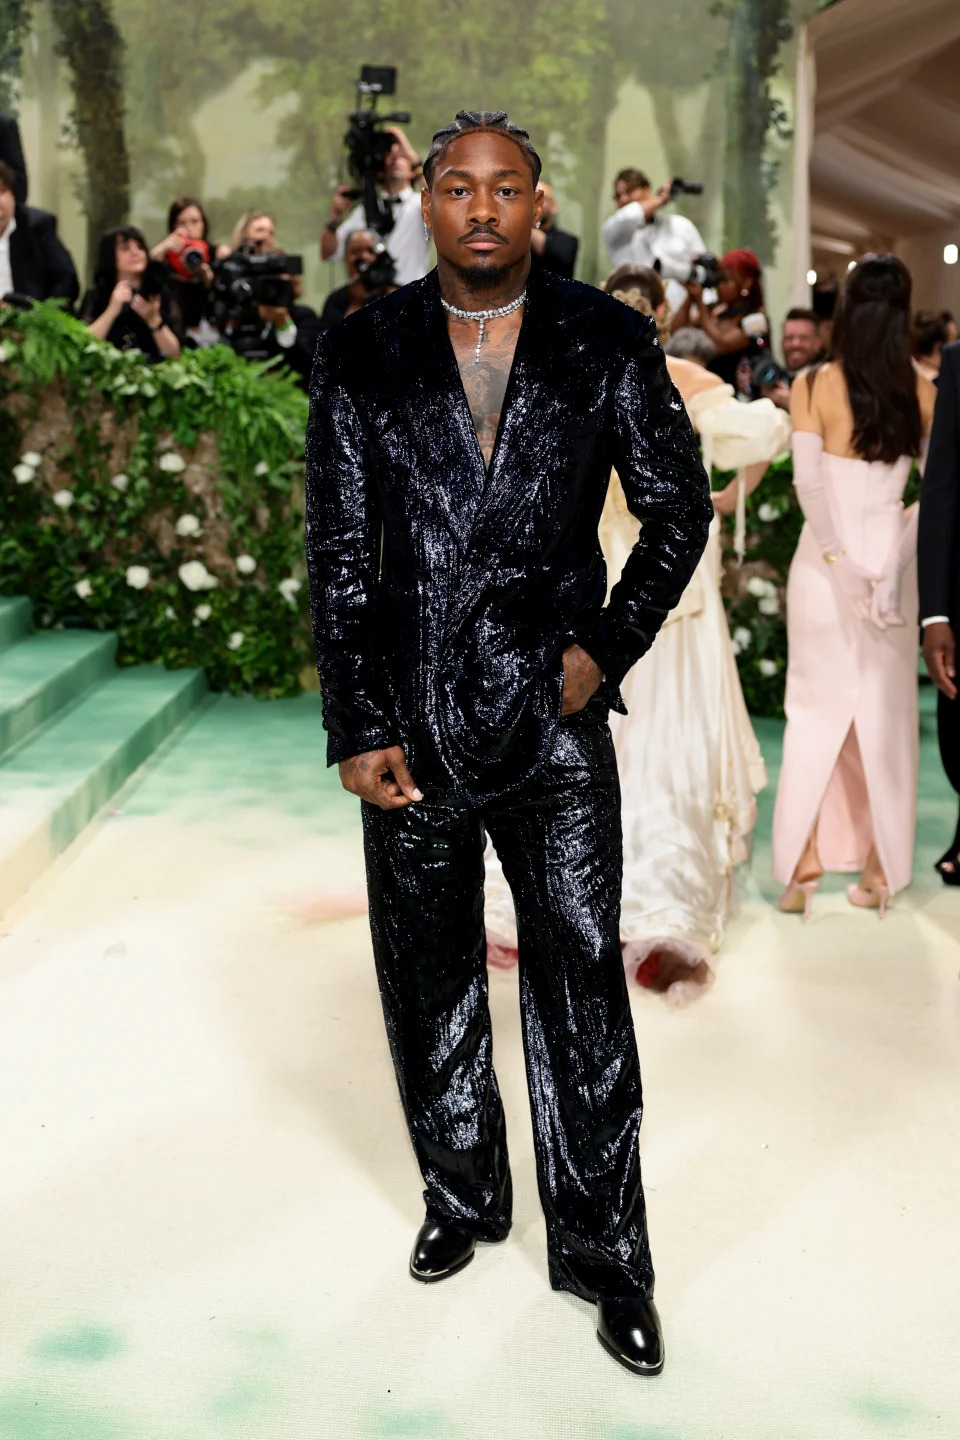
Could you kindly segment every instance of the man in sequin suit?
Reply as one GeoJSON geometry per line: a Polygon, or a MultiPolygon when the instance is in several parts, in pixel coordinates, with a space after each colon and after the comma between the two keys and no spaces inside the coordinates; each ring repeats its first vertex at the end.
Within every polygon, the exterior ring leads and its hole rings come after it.
{"type": "Polygon", "coordinates": [[[306,544],[329,762],[338,764],[343,785],[361,798],[373,947],[389,1039],[408,1126],[425,1185],[426,1218],[411,1255],[411,1274],[426,1282],[450,1277],[472,1259],[478,1241],[502,1241],[511,1224],[511,1185],[503,1109],[492,1064],[482,897],[485,831],[495,844],[516,903],[524,1042],[552,1285],[598,1304],[598,1338],[633,1373],[658,1374],[663,1364],[637,1144],[642,1109],[639,1065],[619,945],[621,843],[617,771],[606,714],[622,707],[619,682],[648,647],[691,576],[706,541],[712,506],[692,430],[668,377],[653,321],[593,288],[530,270],[530,235],[541,213],[540,162],[527,136],[501,113],[465,112],[437,135],[424,167],[423,216],[437,243],[437,271],[354,314],[320,341],[313,376],[308,436],[306,544]],[[598,526],[612,464],[643,532],[608,603],[598,526]]]}

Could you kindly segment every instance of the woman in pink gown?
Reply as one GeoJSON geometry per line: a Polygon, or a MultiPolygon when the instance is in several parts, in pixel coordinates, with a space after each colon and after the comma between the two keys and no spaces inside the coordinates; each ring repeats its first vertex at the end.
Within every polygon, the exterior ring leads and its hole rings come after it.
{"type": "Polygon", "coordinates": [[[920,456],[930,428],[935,390],[912,366],[910,350],[910,273],[898,258],[868,255],[848,276],[834,329],[833,359],[794,381],[791,400],[796,491],[805,519],[787,586],[788,664],[785,705],[787,721],[773,827],[774,876],[786,886],[779,908],[806,914],[824,869],[861,874],[859,883],[847,887],[850,903],[883,911],[888,897],[909,883],[912,872],[918,769],[916,507],[905,513],[902,498],[914,458],[920,456]]]}

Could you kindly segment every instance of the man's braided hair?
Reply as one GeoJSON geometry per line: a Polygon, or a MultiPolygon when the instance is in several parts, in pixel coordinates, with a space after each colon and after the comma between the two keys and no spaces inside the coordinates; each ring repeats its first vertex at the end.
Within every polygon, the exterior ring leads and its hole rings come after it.
{"type": "Polygon", "coordinates": [[[530,140],[528,132],[509,121],[506,111],[486,111],[474,112],[462,110],[457,115],[454,121],[434,134],[430,150],[423,164],[423,173],[427,186],[431,189],[437,163],[441,160],[450,144],[461,136],[474,133],[488,133],[506,136],[518,145],[531,169],[535,187],[539,180],[542,167],[540,158],[530,140]]]}

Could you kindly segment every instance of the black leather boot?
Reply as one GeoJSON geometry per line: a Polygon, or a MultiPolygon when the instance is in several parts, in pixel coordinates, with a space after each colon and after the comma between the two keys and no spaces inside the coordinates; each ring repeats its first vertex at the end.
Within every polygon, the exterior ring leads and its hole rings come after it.
{"type": "Polygon", "coordinates": [[[427,1219],[418,1232],[410,1260],[410,1273],[416,1280],[427,1283],[445,1279],[463,1269],[473,1258],[476,1246],[476,1237],[447,1222],[427,1219]]]}
{"type": "Polygon", "coordinates": [[[598,1319],[597,1336],[604,1349],[623,1366],[635,1374],[659,1375],[664,1367],[664,1345],[658,1312],[652,1299],[627,1298],[598,1301],[598,1319]]]}

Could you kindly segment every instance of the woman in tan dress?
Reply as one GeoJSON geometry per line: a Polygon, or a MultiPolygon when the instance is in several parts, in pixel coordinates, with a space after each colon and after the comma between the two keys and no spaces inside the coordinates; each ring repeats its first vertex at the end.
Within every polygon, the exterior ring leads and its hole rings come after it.
{"type": "Polygon", "coordinates": [[[867,256],[848,276],[835,323],[831,360],[795,380],[791,393],[795,483],[805,522],[791,567],[787,590],[788,664],[785,705],[787,722],[773,828],[773,873],[786,887],[780,909],[807,913],[824,869],[861,874],[847,892],[852,904],[884,911],[888,897],[909,883],[912,872],[918,769],[916,507],[905,513],[902,498],[915,456],[920,456],[931,427],[935,389],[912,365],[910,350],[910,273],[895,256],[867,256]]]}

